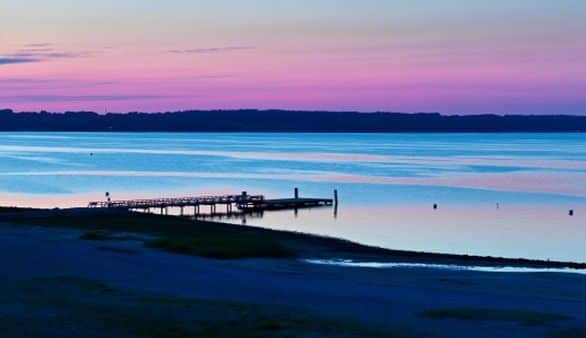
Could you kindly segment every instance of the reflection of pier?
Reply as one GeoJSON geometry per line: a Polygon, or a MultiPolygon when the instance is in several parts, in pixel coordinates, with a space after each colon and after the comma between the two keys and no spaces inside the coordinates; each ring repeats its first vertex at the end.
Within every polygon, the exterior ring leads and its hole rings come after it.
{"type": "Polygon", "coordinates": [[[333,206],[337,199],[337,192],[334,199],[310,198],[300,198],[296,189],[294,198],[282,199],[267,199],[262,195],[250,195],[245,192],[239,195],[228,195],[170,198],[148,199],[118,200],[110,200],[108,193],[108,201],[100,201],[90,202],[88,208],[101,208],[116,209],[152,213],[159,213],[162,215],[168,215],[170,210],[174,211],[181,216],[210,217],[232,217],[246,214],[251,216],[260,215],[265,211],[274,210],[298,209],[328,206],[333,206]]]}
{"type": "Polygon", "coordinates": [[[291,198],[289,199],[276,199],[256,201],[251,203],[247,203],[239,205],[239,209],[246,211],[255,211],[276,210],[297,209],[318,207],[325,206],[332,206],[334,202],[333,199],[307,198],[291,198]]]}

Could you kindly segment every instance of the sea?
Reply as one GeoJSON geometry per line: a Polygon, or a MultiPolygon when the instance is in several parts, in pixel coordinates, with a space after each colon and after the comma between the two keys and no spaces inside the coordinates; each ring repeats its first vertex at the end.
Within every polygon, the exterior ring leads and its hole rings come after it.
{"type": "Polygon", "coordinates": [[[221,218],[226,222],[324,235],[386,248],[417,251],[586,262],[586,133],[501,133],[407,134],[201,133],[38,133],[0,133],[0,205],[49,208],[87,206],[90,201],[104,201],[106,192],[114,199],[151,198],[250,193],[273,198],[293,197],[294,188],[298,188],[301,196],[331,198],[335,189],[339,196],[339,207],[278,211],[252,215],[221,218]]]}

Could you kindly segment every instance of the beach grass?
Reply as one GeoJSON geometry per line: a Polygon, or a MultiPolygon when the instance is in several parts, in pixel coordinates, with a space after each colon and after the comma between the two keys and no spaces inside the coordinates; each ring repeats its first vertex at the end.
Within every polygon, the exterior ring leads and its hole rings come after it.
{"type": "Polygon", "coordinates": [[[144,242],[147,246],[166,251],[180,254],[184,254],[216,259],[235,259],[258,258],[293,258],[297,255],[277,241],[269,238],[261,239],[248,236],[236,235],[238,236],[213,236],[190,238],[163,238],[144,242]]]}
{"type": "Polygon", "coordinates": [[[135,213],[129,214],[100,214],[91,216],[79,215],[56,215],[34,219],[23,218],[14,220],[13,223],[32,224],[60,228],[69,228],[86,231],[79,237],[83,240],[96,241],[138,240],[143,242],[148,247],[174,253],[218,259],[277,258],[293,258],[298,257],[299,253],[294,247],[296,241],[291,239],[291,235],[268,230],[221,223],[210,222],[174,217],[135,213]]]}
{"type": "MultiPolygon", "coordinates": [[[[287,247],[280,241],[274,238],[257,234],[240,231],[235,226],[229,231],[224,227],[218,224],[208,225],[182,219],[172,218],[164,218],[139,215],[134,215],[133,218],[122,216],[80,220],[74,219],[75,224],[83,224],[90,228],[96,228],[83,233],[79,238],[90,241],[130,240],[137,239],[130,235],[119,235],[121,231],[147,232],[157,238],[143,241],[145,245],[152,248],[174,253],[217,259],[277,258],[292,258],[297,257],[296,253],[287,247]],[[136,225],[137,220],[143,222],[136,225]],[[100,225],[108,223],[107,227],[100,225]]],[[[72,219],[60,218],[54,221],[60,224],[70,224],[72,219]]]]}
{"type": "Polygon", "coordinates": [[[439,320],[450,319],[473,321],[500,321],[515,322],[528,325],[543,325],[554,322],[573,319],[570,317],[554,313],[523,310],[505,309],[475,308],[438,308],[436,309],[430,309],[422,312],[422,316],[431,319],[439,320]]]}
{"type": "Polygon", "coordinates": [[[44,337],[49,338],[88,337],[153,338],[188,338],[219,337],[242,338],[265,337],[271,338],[300,337],[339,337],[343,338],[372,337],[406,338],[421,337],[421,333],[409,327],[389,325],[384,326],[368,325],[346,318],[328,317],[307,313],[298,309],[271,305],[259,305],[247,303],[191,299],[111,288],[103,283],[79,278],[57,277],[21,281],[14,283],[0,281],[0,287],[6,292],[0,312],[0,327],[4,328],[1,335],[9,337],[44,337]],[[24,303],[28,314],[24,317],[18,310],[24,303]]]}
{"type": "Polygon", "coordinates": [[[141,240],[145,237],[134,234],[130,234],[117,232],[112,232],[104,230],[90,230],[83,233],[80,237],[80,239],[90,241],[129,241],[141,240]]]}
{"type": "Polygon", "coordinates": [[[0,214],[5,213],[16,213],[30,211],[36,210],[37,209],[30,208],[12,207],[0,206],[0,214]]]}
{"type": "Polygon", "coordinates": [[[92,231],[88,231],[84,233],[80,236],[80,239],[84,240],[93,241],[103,241],[110,240],[111,236],[107,233],[102,231],[94,230],[92,231]]]}
{"type": "Polygon", "coordinates": [[[586,328],[568,328],[561,330],[552,332],[546,336],[549,338],[586,338],[586,328]]]}

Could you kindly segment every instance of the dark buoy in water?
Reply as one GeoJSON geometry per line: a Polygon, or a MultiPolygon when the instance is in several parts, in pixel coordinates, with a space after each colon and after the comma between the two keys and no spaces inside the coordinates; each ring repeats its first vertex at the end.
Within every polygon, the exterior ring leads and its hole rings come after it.
{"type": "Polygon", "coordinates": [[[438,204],[434,204],[433,207],[434,210],[437,210],[438,208],[438,204]]]}
{"type": "Polygon", "coordinates": [[[574,210],[569,210],[569,216],[574,216],[574,210]]]}

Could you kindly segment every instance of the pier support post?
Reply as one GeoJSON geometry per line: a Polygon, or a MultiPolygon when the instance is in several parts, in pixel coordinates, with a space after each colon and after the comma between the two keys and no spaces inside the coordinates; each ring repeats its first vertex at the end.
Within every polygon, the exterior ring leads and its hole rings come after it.
{"type": "Polygon", "coordinates": [[[338,202],[338,191],[336,188],[334,191],[334,203],[337,208],[338,202]]]}
{"type": "Polygon", "coordinates": [[[296,187],[294,190],[294,197],[295,199],[299,199],[299,188],[296,187]]]}

